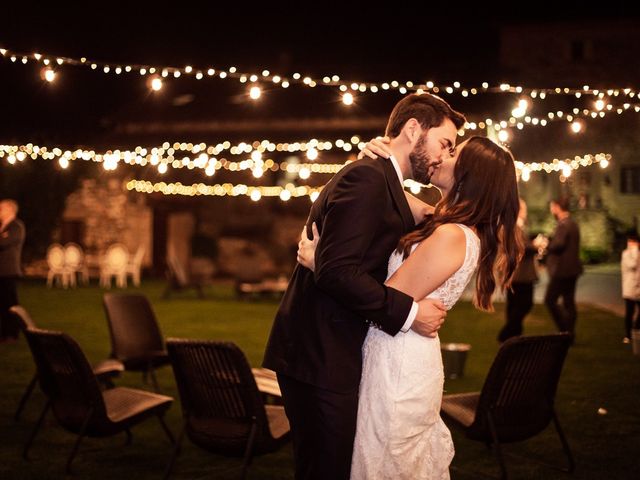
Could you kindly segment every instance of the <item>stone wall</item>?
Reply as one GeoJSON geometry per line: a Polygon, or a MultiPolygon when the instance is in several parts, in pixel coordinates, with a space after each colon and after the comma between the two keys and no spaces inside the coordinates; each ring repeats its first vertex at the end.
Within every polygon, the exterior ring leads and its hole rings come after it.
{"type": "Polygon", "coordinates": [[[63,220],[84,222],[84,238],[82,243],[89,254],[99,256],[113,243],[123,243],[132,255],[141,247],[145,249],[142,265],[145,267],[151,265],[152,253],[152,211],[146,204],[144,195],[130,194],[124,187],[122,179],[115,178],[101,179],[92,178],[82,180],[80,188],[69,196],[63,216],[63,220]]]}

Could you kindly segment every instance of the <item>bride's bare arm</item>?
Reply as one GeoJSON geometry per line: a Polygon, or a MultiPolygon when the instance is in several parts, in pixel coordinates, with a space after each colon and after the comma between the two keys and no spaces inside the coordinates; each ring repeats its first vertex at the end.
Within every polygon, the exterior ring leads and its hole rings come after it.
{"type": "Polygon", "coordinates": [[[362,159],[366,156],[374,159],[378,157],[388,158],[392,153],[389,147],[390,142],[390,138],[385,136],[386,137],[377,137],[371,140],[366,144],[358,155],[357,159],[362,159]]]}
{"type": "Polygon", "coordinates": [[[420,243],[412,254],[405,260],[401,266],[385,284],[412,296],[416,301],[420,301],[440,286],[462,266],[466,251],[466,241],[465,234],[459,226],[452,224],[446,224],[438,227],[431,236],[420,243]]]}
{"type": "Polygon", "coordinates": [[[405,191],[405,195],[414,218],[415,223],[418,224],[422,222],[428,214],[433,214],[435,207],[426,203],[405,191]]]}

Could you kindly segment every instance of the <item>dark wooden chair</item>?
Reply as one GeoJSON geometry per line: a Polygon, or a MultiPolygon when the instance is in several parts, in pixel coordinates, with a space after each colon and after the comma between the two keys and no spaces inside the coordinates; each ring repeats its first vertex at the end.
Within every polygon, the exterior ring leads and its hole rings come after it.
{"type": "Polygon", "coordinates": [[[121,361],[127,371],[142,371],[144,381],[150,378],[155,391],[159,391],[155,370],[161,366],[170,364],[162,335],[154,312],[150,303],[144,295],[138,294],[116,294],[108,293],[103,295],[103,304],[109,329],[112,349],[111,358],[121,361]]]}
{"type": "Polygon", "coordinates": [[[65,333],[33,329],[27,329],[25,334],[38,369],[38,376],[41,387],[47,398],[47,403],[24,448],[23,457],[27,459],[29,449],[50,408],[60,425],[66,430],[77,435],[75,443],[66,463],[66,471],[70,474],[72,462],[84,437],[108,437],[125,431],[129,444],[131,440],[130,428],[151,416],[157,417],[169,439],[173,444],[173,437],[163,419],[163,415],[173,402],[173,398],[146,391],[122,387],[101,391],[96,378],[85,356],[75,341],[65,333]]]}
{"type": "Polygon", "coordinates": [[[169,477],[179,450],[184,434],[196,445],[208,451],[225,455],[242,457],[242,479],[246,476],[252,456],[275,451],[288,440],[290,429],[283,407],[276,405],[265,405],[252,371],[242,351],[233,343],[180,339],[167,339],[167,345],[181,400],[184,423],[165,473],[165,479],[169,477]]]}
{"type": "MultiPolygon", "coordinates": [[[[119,361],[112,359],[107,359],[98,363],[93,366],[93,372],[96,376],[101,384],[105,388],[113,388],[113,378],[119,375],[124,369],[124,365],[119,361]]],[[[21,331],[24,332],[29,328],[38,328],[26,309],[19,305],[14,305],[9,311],[19,326],[21,331]]],[[[14,419],[18,421],[23,410],[37,382],[37,371],[35,372],[19,402],[18,407],[14,415],[14,419]]]]}
{"type": "Polygon", "coordinates": [[[571,341],[569,333],[547,335],[515,337],[505,341],[498,352],[480,392],[444,395],[441,412],[444,420],[453,427],[462,430],[469,439],[484,442],[493,447],[500,466],[503,480],[507,478],[507,472],[500,446],[505,443],[522,441],[533,437],[543,431],[552,421],[557,431],[563,450],[568,460],[567,473],[574,470],[574,460],[554,409],[554,401],[561,372],[571,341]]]}

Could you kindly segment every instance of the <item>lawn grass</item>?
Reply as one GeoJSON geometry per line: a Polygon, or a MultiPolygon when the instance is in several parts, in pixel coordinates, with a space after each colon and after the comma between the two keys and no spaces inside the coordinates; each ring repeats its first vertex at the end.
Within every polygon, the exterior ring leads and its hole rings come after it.
{"type": "MultiPolygon", "coordinates": [[[[513,478],[540,479],[617,479],[636,478],[640,440],[640,357],[631,355],[630,346],[621,344],[622,319],[597,309],[580,306],[577,343],[570,351],[561,380],[556,405],[556,409],[575,456],[577,468],[572,477],[527,460],[507,458],[513,478]],[[601,407],[608,412],[604,415],[597,413],[601,407]]],[[[230,286],[218,285],[209,289],[204,300],[197,299],[194,293],[185,292],[165,300],[160,298],[163,286],[160,282],[145,282],[142,288],[127,290],[143,292],[151,301],[165,336],[232,340],[241,347],[254,367],[259,365],[278,301],[236,301],[230,286]]],[[[33,361],[22,337],[17,343],[0,345],[0,354],[4,368],[0,384],[0,479],[64,478],[64,461],[73,444],[73,436],[65,432],[50,419],[37,437],[28,462],[21,459],[21,449],[45,400],[37,390],[27,405],[20,423],[12,420],[15,407],[34,370],[33,361]]],[[[77,340],[91,362],[105,358],[109,352],[108,330],[101,303],[102,289],[90,286],[73,290],[47,289],[39,282],[25,282],[20,289],[21,300],[40,327],[65,331],[77,340]]],[[[160,479],[171,449],[158,423],[152,420],[133,429],[132,446],[124,447],[125,435],[104,439],[86,439],[74,463],[74,478],[107,479],[117,478],[160,479]]],[[[478,313],[469,303],[460,303],[450,314],[441,334],[442,342],[465,342],[472,345],[462,378],[445,382],[447,393],[478,390],[481,386],[498,347],[495,338],[503,319],[502,304],[497,304],[495,314],[478,313]]],[[[186,441],[171,478],[237,478],[239,461],[204,452],[186,441]]],[[[497,465],[484,445],[473,442],[454,432],[456,451],[452,471],[452,479],[474,479],[498,475],[497,465]]],[[[257,479],[293,479],[292,455],[290,444],[276,453],[255,458],[248,477],[257,479]]],[[[507,447],[506,452],[561,463],[563,459],[557,438],[551,426],[535,439],[507,447]]],[[[181,415],[171,368],[160,369],[158,379],[163,392],[177,398],[167,415],[167,423],[177,433],[181,415]]],[[[525,324],[526,334],[551,333],[554,329],[544,308],[537,305],[525,324]]],[[[145,389],[140,374],[126,373],[116,383],[145,389]]]]}

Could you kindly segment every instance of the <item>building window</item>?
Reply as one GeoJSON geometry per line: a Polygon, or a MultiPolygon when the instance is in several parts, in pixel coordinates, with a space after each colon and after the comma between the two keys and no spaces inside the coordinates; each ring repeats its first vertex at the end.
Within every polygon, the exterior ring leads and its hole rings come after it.
{"type": "Polygon", "coordinates": [[[640,194],[640,166],[631,166],[629,167],[622,167],[620,174],[620,192],[630,194],[640,194]]]}

